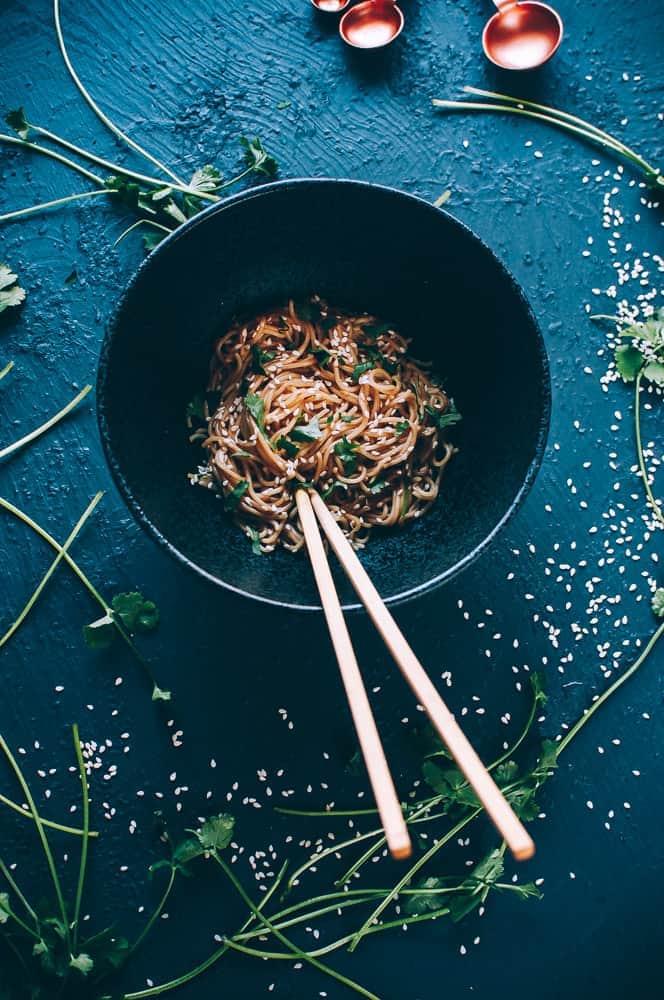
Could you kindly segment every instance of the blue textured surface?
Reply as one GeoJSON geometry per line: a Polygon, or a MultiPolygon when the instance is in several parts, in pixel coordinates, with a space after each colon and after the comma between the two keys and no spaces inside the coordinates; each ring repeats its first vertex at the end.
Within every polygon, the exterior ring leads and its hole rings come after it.
{"type": "MultiPolygon", "coordinates": [[[[601,392],[603,334],[586,319],[585,302],[606,313],[612,304],[590,292],[616,280],[601,213],[603,197],[614,185],[612,160],[543,126],[501,118],[435,115],[430,96],[456,96],[464,83],[515,91],[576,111],[622,134],[654,162],[661,156],[661,6],[607,1],[560,5],[568,34],[555,61],[533,76],[505,77],[482,60],[478,38],[489,6],[466,2],[403,3],[408,26],[394,49],[369,57],[340,47],[334,18],[321,20],[304,0],[236,3],[186,0],[94,0],[85,6],[64,3],[63,20],[74,64],[113,118],[182,171],[215,159],[231,171],[239,133],[258,133],[282,163],[282,176],[350,176],[391,184],[432,200],[450,187],[449,209],[478,232],[521,281],[539,317],[551,359],[554,394],[550,448],[531,496],[489,555],[444,589],[398,610],[398,620],[435,677],[452,670],[449,700],[487,757],[517,730],[526,706],[515,686],[526,666],[545,669],[550,696],[542,731],[553,735],[606,685],[598,647],[607,642],[626,665],[653,624],[645,596],[661,550],[661,531],[643,542],[641,486],[632,474],[631,394],[616,384],[601,392]],[[597,631],[576,639],[572,625],[589,626],[589,590],[612,597],[599,605],[597,631]],[[634,550],[619,524],[633,516],[634,550]]],[[[108,594],[140,586],[163,610],[160,631],[141,644],[178,697],[168,732],[132,662],[119,650],[101,656],[81,647],[80,626],[96,614],[85,593],[62,569],[25,626],[2,652],[1,728],[11,745],[33,746],[25,761],[42,803],[46,785],[53,789],[52,814],[64,815],[77,790],[69,765],[68,723],[79,720],[84,740],[113,741],[105,759],[118,765],[118,775],[93,787],[98,817],[104,800],[117,809],[91,862],[95,897],[85,908],[110,914],[129,930],[140,923],[135,909],[155,893],[144,881],[154,792],[165,792],[164,808],[186,827],[206,810],[205,791],[221,809],[233,781],[241,783],[229,806],[238,815],[238,839],[253,849],[272,842],[282,851],[284,834],[323,836],[328,826],[307,828],[240,803],[261,790],[256,770],[283,768],[297,804],[352,803],[365,782],[343,772],[354,741],[322,621],[256,607],[206,588],[159,551],[135,526],[112,485],[99,444],[92,404],[0,470],[0,491],[64,539],[94,490],[107,489],[102,507],[75,548],[81,564],[108,594]],[[169,732],[182,728],[185,745],[172,748],[169,732]],[[46,781],[35,773],[52,765],[59,770],[46,781]],[[277,711],[283,706],[295,726],[291,732],[277,711]]],[[[386,1000],[591,997],[658,996],[661,918],[662,658],[659,652],[573,745],[544,796],[546,819],[534,825],[539,855],[519,875],[545,878],[543,902],[523,905],[497,897],[484,918],[455,927],[442,922],[366,942],[352,958],[338,953],[334,963],[386,1000]]],[[[3,229],[0,256],[17,268],[30,298],[21,313],[1,323],[0,359],[15,358],[17,368],[0,386],[0,431],[3,444],[32,428],[94,376],[103,326],[141,253],[134,242],[110,249],[127,220],[109,206],[71,208],[3,229]],[[79,282],[63,284],[75,267],[79,282]]],[[[4,0],[0,17],[3,45],[0,85],[3,106],[25,104],[31,119],[110,156],[129,161],[80,100],[61,63],[46,0],[4,0]]],[[[210,950],[210,934],[235,925],[237,916],[193,880],[181,888],[169,919],[131,977],[176,975],[210,950]]],[[[177,996],[262,997],[273,981],[277,998],[342,997],[341,989],[314,974],[232,958],[177,996]]],[[[382,687],[374,703],[392,761],[398,762],[413,703],[366,622],[358,616],[351,627],[370,683],[382,687]]],[[[4,514],[0,524],[0,610],[8,624],[49,562],[50,550],[4,514]]],[[[82,189],[57,165],[1,151],[0,206],[4,210],[82,189]]],[[[625,217],[620,243],[634,242],[630,257],[661,249],[661,213],[643,208],[627,167],[615,199],[625,217]]],[[[29,866],[24,838],[11,817],[1,816],[0,835],[23,872],[29,866]]],[[[460,334],[474,347],[471,321],[460,334]]]]}

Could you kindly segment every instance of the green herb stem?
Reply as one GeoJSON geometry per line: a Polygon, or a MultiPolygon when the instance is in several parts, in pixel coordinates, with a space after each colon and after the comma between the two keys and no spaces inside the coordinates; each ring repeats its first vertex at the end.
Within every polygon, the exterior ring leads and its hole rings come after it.
{"type": "Polygon", "coordinates": [[[127,959],[137,951],[161,915],[167,903],[174,885],[177,870],[175,865],[172,865],[166,887],[154,911],[130,949],[127,955],[127,959]]]}
{"type": "Polygon", "coordinates": [[[67,204],[73,202],[105,195],[114,195],[118,193],[110,189],[103,188],[97,190],[78,193],[31,206],[0,215],[0,223],[6,222],[67,204]]]}
{"type": "Polygon", "coordinates": [[[6,912],[9,917],[29,936],[39,941],[41,936],[32,928],[9,907],[6,912]]]}
{"type": "Polygon", "coordinates": [[[664,633],[664,621],[652,636],[635,662],[619,677],[591,705],[557,745],[557,757],[561,754],[599,708],[603,704],[641,667],[664,633]]]}
{"type": "Polygon", "coordinates": [[[644,488],[647,498],[657,519],[664,525],[664,514],[652,491],[649,481],[642,444],[640,417],[640,399],[641,385],[643,370],[637,373],[635,381],[635,396],[634,413],[635,433],[637,456],[644,488]]]}
{"type": "Polygon", "coordinates": [[[38,926],[38,918],[34,910],[14,879],[9,869],[2,859],[0,859],[0,871],[4,877],[11,889],[23,906],[26,911],[34,921],[38,926]]]}
{"type": "Polygon", "coordinates": [[[89,794],[87,776],[82,754],[78,725],[74,724],[71,728],[81,785],[83,820],[83,834],[81,844],[81,853],[72,924],[73,952],[77,953],[78,928],[81,904],[85,880],[89,840],[89,794]]]}
{"type": "Polygon", "coordinates": [[[162,231],[166,234],[169,234],[174,231],[152,219],[141,218],[126,228],[115,241],[113,244],[113,250],[133,231],[144,225],[148,225],[158,230],[162,231]]]}
{"type": "MultiPolygon", "coordinates": [[[[46,819],[41,817],[44,826],[70,835],[83,836],[83,829],[72,827],[52,821],[46,819]]],[[[0,793],[0,803],[5,805],[25,818],[31,818],[30,812],[17,803],[0,793]]],[[[89,831],[89,836],[96,839],[99,835],[97,831],[89,831]]]]}
{"type": "Polygon", "coordinates": [[[114,135],[172,179],[176,183],[181,183],[176,174],[153,155],[147,151],[123,132],[108,116],[103,113],[83,84],[73,66],[67,51],[63,35],[60,18],[60,5],[59,0],[54,0],[53,12],[54,16],[55,29],[59,47],[67,69],[75,85],[90,108],[102,122],[114,135]]]}
{"type": "Polygon", "coordinates": [[[59,878],[56,869],[53,855],[38,811],[28,784],[19,765],[1,733],[0,735],[0,747],[8,761],[21,787],[31,813],[44,853],[56,896],[63,924],[67,946],[71,951],[71,941],[70,930],[66,907],[59,878]]]}
{"type": "Polygon", "coordinates": [[[64,156],[56,151],[22,139],[16,136],[0,133],[0,142],[20,147],[35,152],[59,162],[90,180],[100,188],[106,190],[104,179],[100,177],[74,161],[64,156]]]}
{"type": "MultiPolygon", "coordinates": [[[[645,173],[649,181],[658,181],[660,174],[659,169],[646,162],[640,155],[611,136],[593,128],[584,128],[556,117],[552,114],[545,114],[522,107],[513,106],[506,104],[443,100],[433,99],[433,106],[449,110],[464,111],[503,112],[527,117],[554,125],[613,151],[631,161],[645,173]]],[[[519,104],[525,103],[519,100],[519,104]]]]}
{"type": "MultiPolygon", "coordinates": [[[[368,1000],[380,1000],[375,995],[344,975],[320,962],[310,954],[301,949],[282,934],[256,905],[248,895],[230,867],[216,850],[212,855],[213,859],[218,863],[242,899],[252,912],[279,941],[291,950],[291,957],[296,957],[353,990],[368,1000]]],[[[228,940],[229,946],[240,949],[244,947],[228,940]]]]}
{"type": "MultiPolygon", "coordinates": [[[[0,372],[0,380],[4,378],[12,369],[14,366],[14,361],[10,361],[0,372]]],[[[1,216],[0,219],[1,222],[1,216]]]]}
{"type": "Polygon", "coordinates": [[[11,454],[42,435],[70,413],[88,394],[92,390],[92,385],[86,385],[69,403],[48,420],[31,432],[0,451],[0,459],[4,459],[11,454]]]}
{"type": "Polygon", "coordinates": [[[349,950],[354,951],[370,926],[375,923],[386,908],[394,898],[429,860],[447,843],[479,815],[484,810],[480,807],[462,819],[424,853],[411,867],[368,917],[360,929],[353,935],[349,950]]]}
{"type": "Polygon", "coordinates": [[[11,513],[29,527],[59,553],[106,614],[112,618],[115,627],[135,658],[139,662],[152,685],[154,693],[158,686],[148,661],[144,658],[120,622],[119,617],[112,614],[112,609],[82,570],[65,549],[40,525],[12,503],[0,496],[0,507],[11,513]]]}
{"type": "MultiPolygon", "coordinates": [[[[122,1000],[142,1000],[168,992],[192,981],[211,967],[224,956],[229,949],[228,943],[224,942],[220,947],[198,965],[174,979],[162,984],[138,991],[125,994],[122,1000]]],[[[284,863],[271,886],[255,908],[260,911],[265,907],[283,880],[287,865],[284,863]]],[[[256,919],[253,911],[239,929],[238,934],[242,934],[256,919]]],[[[99,1000],[114,1000],[109,996],[104,996],[99,1000]]]]}
{"type": "Polygon", "coordinates": [[[72,530],[69,536],[46,572],[17,618],[0,639],[0,648],[2,648],[16,632],[28,615],[61,561],[66,555],[68,549],[74,541],[85,523],[104,494],[98,492],[90,502],[72,530]]]}

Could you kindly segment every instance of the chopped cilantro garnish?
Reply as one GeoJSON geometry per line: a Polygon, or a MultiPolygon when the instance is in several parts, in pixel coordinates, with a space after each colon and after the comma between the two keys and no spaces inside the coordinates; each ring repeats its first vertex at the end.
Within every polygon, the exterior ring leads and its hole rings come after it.
{"type": "Polygon", "coordinates": [[[249,533],[251,540],[251,545],[252,551],[254,555],[261,555],[260,535],[256,528],[250,525],[249,529],[249,533]]]}
{"type": "Polygon", "coordinates": [[[371,484],[369,488],[371,493],[375,495],[381,492],[386,488],[387,484],[386,480],[382,479],[375,479],[371,484]]]}
{"type": "Polygon", "coordinates": [[[450,400],[448,406],[445,410],[439,410],[434,408],[428,404],[425,404],[425,411],[433,420],[438,429],[442,430],[457,423],[463,418],[456,408],[453,400],[450,400]]]}
{"type": "Polygon", "coordinates": [[[329,351],[323,348],[314,348],[311,353],[316,357],[321,367],[326,367],[328,364],[332,356],[329,351]]]}
{"type": "Polygon", "coordinates": [[[311,442],[319,439],[322,435],[317,416],[314,416],[309,423],[297,425],[291,432],[291,438],[296,441],[311,442]]]}
{"type": "Polygon", "coordinates": [[[334,452],[340,459],[344,466],[344,470],[346,474],[351,474],[355,472],[357,468],[358,458],[355,453],[358,447],[357,443],[351,442],[345,435],[341,441],[337,441],[334,446],[334,452]]]}
{"type": "Polygon", "coordinates": [[[389,323],[381,323],[379,324],[369,324],[363,327],[363,331],[366,335],[374,339],[389,332],[394,327],[389,323]]]}
{"type": "Polygon", "coordinates": [[[263,351],[258,345],[254,344],[252,347],[252,359],[254,372],[265,374],[264,364],[274,359],[276,355],[276,351],[263,351]]]}
{"type": "Polygon", "coordinates": [[[261,434],[266,437],[264,418],[264,401],[257,394],[249,393],[244,397],[244,403],[246,408],[254,420],[261,434]]]}
{"type": "Polygon", "coordinates": [[[395,428],[397,434],[402,435],[408,432],[411,426],[409,421],[403,420],[396,423],[395,428]]]}
{"type": "Polygon", "coordinates": [[[295,457],[298,454],[299,450],[296,444],[285,437],[281,435],[276,442],[277,449],[284,450],[289,458],[295,457]]]}
{"type": "Polygon", "coordinates": [[[241,500],[246,493],[249,487],[247,480],[240,480],[225,498],[224,507],[227,512],[231,512],[237,508],[241,500]]]}
{"type": "Polygon", "coordinates": [[[359,364],[354,367],[351,378],[353,382],[358,382],[361,375],[373,368],[374,368],[374,362],[370,360],[359,364]]]}

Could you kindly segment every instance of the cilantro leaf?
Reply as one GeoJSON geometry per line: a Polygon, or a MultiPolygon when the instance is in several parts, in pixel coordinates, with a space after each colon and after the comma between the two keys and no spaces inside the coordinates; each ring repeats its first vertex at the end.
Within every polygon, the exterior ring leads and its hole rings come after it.
{"type": "Polygon", "coordinates": [[[78,970],[84,975],[88,975],[94,967],[94,962],[88,954],[82,953],[76,956],[71,956],[69,965],[70,967],[78,970]]]}
{"type": "Polygon", "coordinates": [[[302,424],[295,427],[290,434],[292,440],[304,442],[311,442],[320,439],[322,433],[317,416],[314,416],[310,422],[306,424],[302,424]]]}
{"type": "Polygon", "coordinates": [[[496,767],[493,776],[497,784],[502,787],[513,782],[516,778],[519,772],[519,768],[515,761],[509,760],[496,767]]]}
{"type": "Polygon", "coordinates": [[[245,480],[240,480],[237,484],[226,496],[224,502],[224,507],[227,512],[233,512],[238,506],[243,497],[249,489],[249,483],[245,480]]]}
{"type": "Polygon", "coordinates": [[[614,357],[617,370],[625,382],[630,382],[634,381],[638,373],[644,365],[644,358],[641,352],[630,343],[629,345],[621,345],[616,348],[614,357]]]}
{"type": "Polygon", "coordinates": [[[188,420],[196,419],[204,422],[207,420],[206,403],[205,397],[201,394],[197,394],[188,402],[186,409],[186,416],[188,420]]]}
{"type": "Polygon", "coordinates": [[[353,370],[351,377],[352,381],[358,382],[361,376],[361,375],[374,368],[374,361],[367,361],[356,365],[353,370]]]}
{"type": "Polygon", "coordinates": [[[423,779],[437,793],[444,797],[448,806],[457,805],[476,807],[480,804],[474,791],[458,768],[454,767],[443,768],[432,760],[428,759],[424,761],[422,768],[423,779]]]}
{"type": "Polygon", "coordinates": [[[18,278],[6,264],[0,264],[0,313],[4,312],[7,308],[19,306],[25,299],[26,295],[25,290],[18,285],[18,278]]]}
{"type": "Polygon", "coordinates": [[[484,903],[492,886],[500,877],[505,869],[502,855],[499,850],[495,849],[476,865],[469,876],[461,884],[461,888],[466,891],[455,894],[449,905],[450,915],[453,921],[457,922],[484,903]]]}
{"type": "Polygon", "coordinates": [[[321,367],[325,368],[328,364],[332,356],[329,351],[323,348],[314,348],[311,352],[317,359],[321,367]]]}
{"type": "Polygon", "coordinates": [[[342,439],[336,442],[333,449],[335,453],[340,459],[344,467],[345,474],[352,474],[357,470],[358,458],[355,453],[359,447],[357,443],[350,441],[345,434],[342,439]]]}
{"type": "Polygon", "coordinates": [[[461,414],[457,410],[453,400],[450,400],[446,409],[442,411],[426,404],[424,408],[426,413],[432,417],[434,423],[440,431],[450,426],[457,424],[462,418],[461,414]]]}
{"type": "Polygon", "coordinates": [[[251,539],[251,545],[253,554],[258,556],[262,555],[260,539],[259,533],[255,527],[250,526],[249,530],[249,534],[251,539]]]}
{"type": "Polygon", "coordinates": [[[395,426],[395,429],[398,435],[402,435],[409,431],[411,425],[410,425],[409,421],[404,420],[402,421],[398,421],[395,426]]]}
{"type": "Polygon", "coordinates": [[[371,484],[369,488],[371,494],[375,495],[381,492],[386,488],[387,484],[386,480],[382,479],[375,479],[371,484]]]}
{"type": "Polygon", "coordinates": [[[131,632],[137,631],[146,632],[154,630],[159,622],[159,612],[155,603],[147,599],[139,592],[129,592],[115,595],[111,602],[114,613],[121,621],[124,626],[131,632]]]}
{"type": "Polygon", "coordinates": [[[530,676],[530,682],[535,698],[535,703],[543,705],[546,704],[547,698],[544,688],[544,680],[542,675],[538,672],[533,672],[530,676]]]}
{"type": "Polygon", "coordinates": [[[276,351],[263,351],[256,343],[252,347],[252,362],[254,371],[258,373],[265,374],[264,364],[274,359],[276,355],[276,351]]]}
{"type": "Polygon", "coordinates": [[[260,138],[256,137],[249,139],[245,137],[240,137],[240,143],[244,150],[244,155],[243,157],[246,167],[269,177],[275,176],[278,171],[278,164],[275,158],[266,152],[263,147],[260,138]]]}
{"type": "Polygon", "coordinates": [[[266,438],[266,433],[264,421],[264,402],[261,397],[254,393],[248,393],[244,399],[244,405],[254,420],[261,434],[266,438]]]}
{"type": "Polygon", "coordinates": [[[363,333],[372,338],[375,339],[389,332],[393,329],[393,325],[385,322],[378,324],[368,324],[363,327],[363,333]]]}
{"type": "Polygon", "coordinates": [[[109,649],[115,639],[115,628],[113,619],[108,613],[102,617],[91,623],[83,626],[83,635],[86,646],[93,649],[102,650],[109,649]]]}
{"type": "Polygon", "coordinates": [[[429,876],[420,881],[418,885],[414,888],[418,890],[430,890],[420,894],[410,894],[406,897],[406,901],[402,906],[407,915],[419,915],[440,909],[442,905],[441,900],[441,896],[431,890],[438,890],[446,887],[446,883],[444,879],[429,876]]]}
{"type": "Polygon", "coordinates": [[[23,107],[10,110],[5,116],[5,121],[14,132],[23,140],[27,140],[30,129],[23,107]]]}
{"type": "Polygon", "coordinates": [[[129,943],[126,938],[116,935],[113,928],[109,927],[85,940],[81,946],[83,951],[93,960],[96,970],[104,969],[111,971],[120,969],[126,960],[130,951],[129,943]]]}
{"type": "Polygon", "coordinates": [[[338,480],[334,480],[321,494],[322,499],[327,499],[335,489],[342,489],[347,492],[348,488],[348,485],[338,480]]]}
{"type": "Polygon", "coordinates": [[[656,617],[660,618],[664,618],[664,587],[659,587],[654,592],[651,603],[652,610],[656,617]]]}
{"type": "Polygon", "coordinates": [[[220,814],[206,820],[200,828],[195,831],[195,835],[204,851],[222,850],[228,846],[232,838],[235,820],[230,814],[220,814]]]}
{"type": "Polygon", "coordinates": [[[152,701],[169,701],[172,699],[172,695],[170,691],[162,689],[154,682],[151,698],[152,701]]]}
{"type": "Polygon", "coordinates": [[[211,193],[217,190],[223,180],[221,172],[214,165],[208,164],[196,170],[195,170],[189,182],[189,187],[197,191],[211,193]]]}
{"type": "Polygon", "coordinates": [[[277,449],[280,449],[285,451],[288,457],[292,458],[298,454],[299,450],[298,446],[287,438],[282,436],[277,439],[276,444],[277,449]]]}
{"type": "Polygon", "coordinates": [[[655,383],[660,386],[664,386],[664,361],[649,361],[643,369],[643,377],[655,383]]]}
{"type": "Polygon", "coordinates": [[[146,252],[149,253],[157,247],[167,235],[160,230],[151,228],[143,235],[143,245],[146,252]]]}

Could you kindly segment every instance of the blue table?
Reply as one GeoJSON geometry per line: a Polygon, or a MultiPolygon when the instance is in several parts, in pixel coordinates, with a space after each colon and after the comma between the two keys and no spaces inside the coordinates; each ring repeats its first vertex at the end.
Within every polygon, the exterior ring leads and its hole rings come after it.
{"type": "MultiPolygon", "coordinates": [[[[398,609],[397,619],[436,679],[450,671],[449,701],[487,758],[515,735],[524,718],[526,669],[544,671],[550,696],[541,732],[556,735],[627,665],[655,624],[649,609],[649,580],[663,580],[661,532],[644,533],[642,487],[634,473],[630,390],[616,383],[603,390],[605,331],[587,319],[587,311],[611,312],[617,261],[641,259],[651,284],[634,277],[617,292],[631,301],[657,283],[655,253],[661,250],[661,211],[645,206],[630,168],[545,126],[510,118],[436,114],[429,99],[458,96],[464,83],[517,93],[575,111],[624,137],[654,162],[661,156],[661,7],[613,1],[560,4],[567,36],[555,61],[537,73],[506,77],[483,60],[479,40],[488,4],[404,1],[407,29],[393,48],[375,56],[348,51],[336,37],[336,19],[316,16],[307,2],[137,1],[65,3],[62,22],[75,66],[106,111],[133,136],[184,171],[213,160],[230,174],[241,134],[258,134],[280,160],[282,176],[347,176],[387,183],[433,200],[449,187],[449,209],[489,243],[522,283],[542,324],[551,360],[554,396],[550,441],[543,469],[525,506],[485,557],[448,587],[398,609]],[[605,202],[625,217],[603,228],[605,202]]],[[[61,566],[26,623],[1,652],[3,687],[0,729],[12,747],[27,748],[22,760],[44,814],[66,818],[79,793],[68,726],[76,720],[99,765],[92,777],[94,823],[104,834],[91,853],[91,890],[83,909],[133,935],[157,890],[145,876],[154,855],[151,814],[160,807],[179,831],[214,809],[234,811],[245,856],[273,845],[280,861],[301,851],[283,840],[325,837],[333,821],[296,821],[272,812],[274,801],[305,806],[354,805],[367,786],[363,775],[345,767],[354,752],[353,735],[322,618],[275,612],[206,587],[163,554],[135,525],[119,498],[102,457],[92,403],[0,468],[0,491],[63,540],[96,489],[107,493],[75,549],[76,559],[106,594],[138,588],[158,603],[161,628],[140,642],[162,685],[175,691],[173,706],[151,704],[145,678],[120,645],[101,655],[83,646],[80,628],[98,613],[74,575],[61,566]]],[[[545,817],[532,825],[539,853],[518,875],[543,881],[543,901],[524,904],[496,895],[484,916],[455,925],[442,921],[367,940],[352,957],[340,951],[331,961],[385,1000],[608,998],[657,996],[663,926],[661,650],[588,726],[543,792],[545,817]]],[[[20,313],[1,318],[0,366],[12,357],[17,366],[0,387],[0,441],[9,442],[45,419],[94,376],[103,327],[142,252],[137,237],[111,249],[128,218],[108,203],[59,210],[2,228],[1,258],[18,270],[29,299],[20,313]]],[[[29,118],[109,157],[135,164],[83,103],[61,64],[48,0],[6,0],[0,13],[2,105],[25,105],[29,118]]],[[[180,884],[174,904],[124,984],[127,989],[177,974],[204,957],[239,914],[227,885],[205,875],[180,884]]],[[[418,773],[406,736],[418,719],[412,700],[366,621],[356,615],[352,629],[390,755],[402,791],[418,773]]],[[[315,972],[233,956],[176,995],[188,998],[265,996],[300,998],[352,995],[315,972]]],[[[11,622],[52,558],[50,549],[6,513],[0,519],[0,605],[3,627],[11,622]]],[[[85,186],[57,165],[3,149],[0,153],[0,212],[62,196],[85,186]]],[[[0,816],[1,854],[28,878],[39,877],[33,838],[6,810],[0,816]]],[[[646,435],[661,452],[661,415],[645,412],[646,435]]],[[[478,858],[484,842],[480,837],[454,859],[478,858]]],[[[464,335],[472,351],[473,325],[483,318],[471,315],[464,335]]]]}

